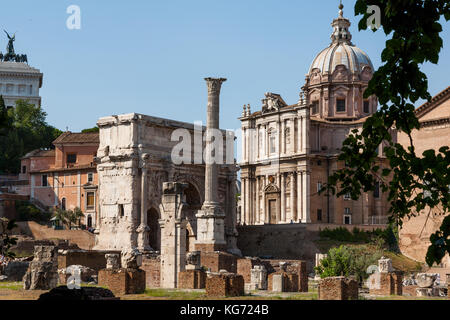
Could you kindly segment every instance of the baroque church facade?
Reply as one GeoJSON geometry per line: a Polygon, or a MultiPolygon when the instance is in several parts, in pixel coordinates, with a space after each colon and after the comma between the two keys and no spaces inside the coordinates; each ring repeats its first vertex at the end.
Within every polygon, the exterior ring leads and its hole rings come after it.
{"type": "MultiPolygon", "coordinates": [[[[330,194],[319,192],[327,182],[330,174],[346,165],[337,159],[343,142],[353,129],[360,130],[366,118],[377,111],[377,98],[373,96],[367,99],[362,98],[375,69],[368,55],[351,42],[350,21],[343,16],[342,6],[339,15],[332,23],[331,44],[317,55],[312,63],[301,91],[299,103],[288,105],[279,94],[266,93],[259,111],[251,112],[250,106],[244,106],[244,110],[240,119],[242,127],[241,198],[241,208],[239,223],[245,225],[300,223],[369,224],[386,224],[389,207],[387,197],[377,187],[374,192],[364,193],[360,200],[354,201],[348,196],[338,198],[330,194]]],[[[385,165],[380,146],[380,164],[385,165]]]]}

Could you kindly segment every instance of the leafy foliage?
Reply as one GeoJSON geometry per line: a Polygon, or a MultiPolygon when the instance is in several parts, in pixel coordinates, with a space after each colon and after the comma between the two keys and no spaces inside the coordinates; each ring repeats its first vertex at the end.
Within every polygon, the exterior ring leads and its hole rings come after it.
{"type": "Polygon", "coordinates": [[[0,136],[4,136],[6,134],[8,126],[8,116],[7,109],[4,102],[3,96],[0,96],[0,136]]]}
{"type": "Polygon", "coordinates": [[[322,278],[338,276],[355,276],[360,281],[367,279],[369,275],[366,272],[369,266],[378,264],[378,260],[382,257],[382,250],[370,251],[365,246],[357,247],[345,246],[343,245],[339,247],[330,249],[327,257],[322,260],[319,266],[315,268],[316,271],[320,276],[322,278]]]}
{"type": "Polygon", "coordinates": [[[84,215],[80,208],[78,208],[78,207],[73,210],[63,210],[59,208],[55,208],[53,212],[53,217],[63,225],[65,225],[69,230],[71,229],[73,224],[80,226],[81,224],[81,218],[85,216],[84,215]]]}
{"type": "Polygon", "coordinates": [[[51,217],[51,213],[49,212],[43,212],[37,208],[37,207],[30,203],[25,201],[16,201],[15,207],[18,215],[18,221],[34,221],[40,223],[48,223],[51,217]]]}
{"type": "Polygon", "coordinates": [[[10,249],[12,246],[17,244],[17,239],[13,237],[10,236],[10,231],[17,227],[14,221],[13,220],[9,220],[6,218],[0,218],[0,255],[4,256],[5,257],[14,258],[15,255],[10,249]]]}
{"type": "MultiPolygon", "coordinates": [[[[378,183],[390,202],[391,223],[401,226],[403,218],[413,216],[426,209],[448,213],[450,209],[450,147],[444,146],[437,151],[428,149],[421,155],[416,154],[411,132],[421,128],[415,113],[414,103],[421,99],[430,100],[427,76],[419,69],[424,62],[438,63],[440,51],[444,44],[439,34],[443,30],[440,21],[441,17],[448,21],[450,17],[450,3],[445,0],[425,0],[421,1],[409,0],[400,1],[392,0],[358,0],[355,5],[355,15],[364,15],[359,24],[359,30],[367,29],[367,20],[370,14],[366,12],[368,5],[376,5],[380,7],[382,16],[381,25],[386,35],[390,36],[382,53],[382,65],[374,74],[364,94],[366,98],[373,95],[378,98],[380,106],[378,111],[366,120],[361,131],[354,130],[344,142],[340,159],[347,166],[338,170],[330,177],[327,187],[332,193],[341,196],[349,193],[353,200],[357,200],[362,192],[374,191],[378,183]],[[406,149],[393,139],[394,133],[405,133],[409,138],[410,144],[406,149]],[[379,145],[383,145],[383,152],[387,159],[386,164],[380,162],[377,152],[379,145]]],[[[440,262],[442,250],[450,249],[442,245],[442,234],[449,233],[450,217],[446,217],[443,227],[447,229],[431,237],[432,247],[428,252],[427,263],[440,262]]]]}
{"type": "MultiPolygon", "coordinates": [[[[22,100],[18,100],[15,107],[7,110],[6,120],[3,120],[4,135],[0,135],[0,172],[7,173],[18,173],[20,170],[20,159],[27,153],[33,150],[43,148],[52,148],[52,143],[62,132],[46,123],[46,113],[39,107],[22,100]]],[[[4,107],[3,99],[0,99],[0,121],[2,117],[2,103],[4,107]]]]}
{"type": "Polygon", "coordinates": [[[100,127],[96,126],[95,127],[82,130],[81,132],[84,133],[97,133],[99,132],[99,128],[100,127]]]}
{"type": "Polygon", "coordinates": [[[356,227],[351,231],[343,227],[339,227],[334,229],[326,228],[319,232],[319,237],[327,239],[341,242],[352,243],[360,243],[373,244],[380,248],[386,248],[394,252],[398,251],[398,245],[396,235],[395,236],[396,231],[390,226],[384,230],[379,228],[371,231],[369,229],[368,231],[360,229],[356,227]]]}

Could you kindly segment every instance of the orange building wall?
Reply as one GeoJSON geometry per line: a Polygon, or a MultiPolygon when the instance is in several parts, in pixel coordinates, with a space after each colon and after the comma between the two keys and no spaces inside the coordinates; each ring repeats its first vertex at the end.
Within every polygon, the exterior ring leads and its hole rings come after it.
{"type": "MultiPolygon", "coordinates": [[[[429,209],[422,212],[417,216],[409,219],[404,219],[402,228],[400,231],[400,248],[403,254],[416,260],[424,262],[427,250],[430,244],[429,239],[431,234],[437,231],[445,217],[440,210],[436,209],[428,216],[429,209]]],[[[431,126],[422,127],[419,131],[415,130],[412,134],[413,141],[417,154],[422,155],[424,151],[431,149],[438,151],[441,146],[450,146],[450,124],[444,123],[431,126]]],[[[419,119],[422,122],[446,117],[450,117],[450,99],[449,99],[419,119]]],[[[403,133],[398,133],[398,141],[405,149],[410,145],[409,137],[403,133]]],[[[443,262],[444,266],[450,267],[450,259],[447,255],[443,262]]]]}

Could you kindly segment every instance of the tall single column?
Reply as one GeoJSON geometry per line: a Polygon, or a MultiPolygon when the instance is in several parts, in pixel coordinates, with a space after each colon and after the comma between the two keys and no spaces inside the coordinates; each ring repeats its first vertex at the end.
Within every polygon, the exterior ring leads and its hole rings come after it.
{"type": "Polygon", "coordinates": [[[285,121],[283,120],[281,120],[281,124],[280,137],[281,143],[280,154],[284,155],[286,153],[285,146],[286,148],[285,140],[286,142],[285,131],[285,121]]]}
{"type": "Polygon", "coordinates": [[[303,179],[302,174],[299,170],[297,173],[297,208],[296,213],[295,222],[299,222],[302,221],[303,209],[303,198],[302,194],[303,192],[302,183],[303,179]]]}
{"type": "Polygon", "coordinates": [[[212,139],[214,131],[219,129],[220,94],[222,83],[227,80],[223,78],[205,78],[207,84],[208,94],[206,140],[207,141],[205,163],[205,200],[201,209],[197,214],[197,234],[196,248],[200,251],[222,251],[226,250],[225,231],[225,227],[224,223],[225,215],[218,201],[218,174],[219,166],[212,161],[214,158],[212,153],[214,149],[212,139]]]}
{"type": "Polygon", "coordinates": [[[281,207],[280,218],[280,222],[285,222],[286,220],[286,199],[285,180],[285,174],[283,173],[281,173],[281,207]]]}
{"type": "Polygon", "coordinates": [[[302,120],[300,116],[297,120],[297,152],[295,153],[301,153],[302,151],[302,120]]]}
{"type": "Polygon", "coordinates": [[[246,178],[241,178],[241,216],[240,221],[241,219],[241,224],[246,224],[246,206],[248,199],[246,199],[246,186],[245,184],[246,178]]]}
{"type": "Polygon", "coordinates": [[[264,190],[267,185],[267,181],[265,176],[262,176],[262,182],[263,184],[261,190],[262,188],[262,207],[261,222],[262,224],[267,223],[266,212],[266,201],[265,194],[264,190]]]}
{"type": "Polygon", "coordinates": [[[294,215],[295,209],[295,200],[296,196],[295,191],[295,174],[296,173],[292,172],[290,174],[290,215],[287,222],[294,221],[295,219],[294,215]]]}
{"type": "Polygon", "coordinates": [[[54,195],[55,193],[54,205],[55,207],[59,206],[59,177],[58,173],[55,173],[54,178],[54,195]]]}
{"type": "Polygon", "coordinates": [[[256,201],[255,206],[256,210],[255,215],[255,224],[259,224],[260,222],[260,194],[259,196],[260,188],[260,181],[258,176],[256,176],[256,193],[255,191],[256,197],[256,201]]]}
{"type": "Polygon", "coordinates": [[[161,229],[161,265],[160,280],[162,288],[178,288],[178,275],[181,271],[185,271],[186,253],[186,229],[187,221],[185,213],[186,205],[183,201],[183,194],[188,185],[179,183],[167,182],[163,184],[163,193],[160,206],[161,218],[159,221],[161,229]]]}
{"type": "Polygon", "coordinates": [[[304,171],[303,174],[303,189],[304,187],[303,196],[303,206],[302,223],[311,223],[310,214],[310,174],[308,171],[304,171]]]}
{"type": "Polygon", "coordinates": [[[246,224],[249,225],[251,224],[250,217],[250,210],[251,198],[250,185],[249,178],[246,178],[245,181],[245,188],[246,192],[245,196],[247,201],[246,202],[246,207],[245,214],[246,224]]]}
{"type": "Polygon", "coordinates": [[[141,197],[140,205],[141,203],[140,214],[140,224],[136,231],[138,234],[138,249],[142,252],[149,251],[153,251],[149,243],[149,235],[150,229],[148,225],[147,219],[147,215],[148,207],[147,209],[148,186],[148,171],[147,166],[149,155],[144,153],[142,156],[142,161],[141,172],[142,170],[141,179],[141,197]]]}
{"type": "Polygon", "coordinates": [[[256,127],[256,151],[257,155],[256,160],[259,160],[261,157],[261,152],[260,147],[261,143],[260,138],[260,127],[258,124],[256,127]]]}

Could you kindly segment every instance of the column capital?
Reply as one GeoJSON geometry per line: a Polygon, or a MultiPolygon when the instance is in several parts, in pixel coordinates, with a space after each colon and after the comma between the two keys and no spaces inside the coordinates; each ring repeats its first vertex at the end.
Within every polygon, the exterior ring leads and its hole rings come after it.
{"type": "Polygon", "coordinates": [[[214,93],[219,94],[221,89],[221,86],[223,82],[227,81],[227,79],[225,78],[213,78],[209,77],[204,79],[207,83],[208,91],[210,93],[214,93]]]}

